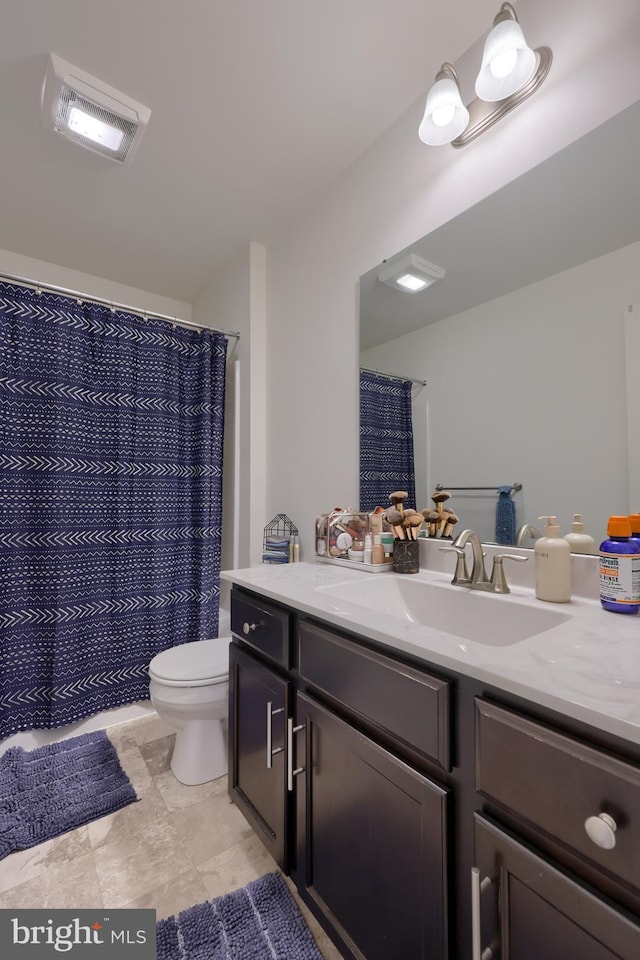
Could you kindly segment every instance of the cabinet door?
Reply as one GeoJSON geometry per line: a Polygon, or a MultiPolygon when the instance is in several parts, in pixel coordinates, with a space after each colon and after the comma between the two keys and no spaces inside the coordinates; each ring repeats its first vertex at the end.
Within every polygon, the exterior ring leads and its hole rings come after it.
{"type": "Polygon", "coordinates": [[[266,846],[280,867],[288,873],[287,814],[288,800],[286,776],[286,720],[288,713],[290,684],[232,642],[230,647],[229,736],[230,769],[229,774],[229,794],[266,846]]]}
{"type": "Polygon", "coordinates": [[[636,960],[640,955],[640,925],[632,918],[601,898],[519,842],[492,822],[476,814],[476,860],[479,870],[478,883],[482,884],[476,934],[477,951],[473,959],[488,956],[498,960],[636,960]]]}
{"type": "Polygon", "coordinates": [[[447,792],[305,695],[296,695],[296,726],[305,725],[296,735],[290,764],[301,772],[295,779],[298,834],[297,881],[356,957],[371,960],[443,960],[447,954],[446,843],[447,792]]]}

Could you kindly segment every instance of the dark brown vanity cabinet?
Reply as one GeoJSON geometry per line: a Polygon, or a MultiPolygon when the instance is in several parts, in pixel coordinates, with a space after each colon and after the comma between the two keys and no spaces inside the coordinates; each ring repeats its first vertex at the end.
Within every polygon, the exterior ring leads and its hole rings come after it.
{"type": "Polygon", "coordinates": [[[391,960],[395,958],[442,960],[447,956],[447,792],[309,696],[298,693],[296,700],[297,733],[293,761],[299,771],[296,781],[297,825],[297,883],[305,890],[324,919],[333,926],[355,957],[370,960],[391,960]]]}
{"type": "Polygon", "coordinates": [[[484,798],[485,815],[475,813],[474,931],[479,959],[488,947],[496,960],[563,960],[571,956],[585,960],[637,960],[640,956],[640,924],[623,904],[634,904],[640,893],[640,767],[576,737],[482,698],[475,698],[475,780],[477,793],[484,798]],[[511,830],[501,825],[494,817],[510,822],[511,830]]]}
{"type": "Polygon", "coordinates": [[[230,754],[229,793],[284,871],[291,874],[303,898],[336,939],[345,956],[360,960],[448,960],[448,791],[406,759],[407,755],[429,757],[444,769],[449,763],[449,684],[365,647],[317,624],[293,616],[286,623],[292,645],[274,643],[274,631],[282,638],[278,609],[234,589],[232,597],[232,629],[236,638],[230,649],[230,754]]]}
{"type": "Polygon", "coordinates": [[[289,872],[289,799],[287,787],[286,748],[287,718],[291,715],[292,685],[285,672],[289,665],[289,617],[285,612],[267,603],[235,594],[232,604],[232,631],[242,637],[247,647],[230,644],[229,723],[229,792],[232,799],[261,838],[279,866],[289,872]]]}
{"type": "Polygon", "coordinates": [[[475,834],[477,867],[474,879],[476,905],[473,919],[476,948],[474,960],[602,960],[637,960],[640,955],[640,929],[634,920],[505,830],[476,813],[475,834]]]}
{"type": "Polygon", "coordinates": [[[435,668],[234,587],[230,657],[230,795],[348,960],[640,960],[640,748],[477,681],[435,668]]]}

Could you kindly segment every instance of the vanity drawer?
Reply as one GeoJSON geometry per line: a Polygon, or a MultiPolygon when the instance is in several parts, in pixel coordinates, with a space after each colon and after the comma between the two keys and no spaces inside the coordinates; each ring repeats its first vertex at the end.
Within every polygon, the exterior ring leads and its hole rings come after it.
{"type": "Polygon", "coordinates": [[[290,668],[291,662],[289,635],[289,614],[280,608],[260,598],[244,594],[235,589],[231,595],[231,630],[248,645],[258,651],[271,661],[286,668],[290,668]]]}
{"type": "Polygon", "coordinates": [[[620,760],[583,742],[476,697],[476,789],[483,796],[501,805],[516,816],[524,819],[576,853],[596,863],[627,884],[640,890],[640,766],[620,760]],[[612,849],[603,848],[589,838],[585,826],[586,819],[608,814],[618,828],[607,836],[616,843],[612,849]]]}
{"type": "Polygon", "coordinates": [[[370,724],[400,741],[448,771],[450,766],[449,682],[365,647],[311,622],[302,621],[298,628],[299,671],[301,679],[345,706],[350,712],[360,716],[370,724]]]}

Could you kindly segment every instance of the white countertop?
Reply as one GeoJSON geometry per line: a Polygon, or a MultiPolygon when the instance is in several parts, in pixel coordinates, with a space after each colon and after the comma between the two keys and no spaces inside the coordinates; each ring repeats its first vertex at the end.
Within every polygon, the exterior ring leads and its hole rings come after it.
{"type": "Polygon", "coordinates": [[[578,596],[569,603],[551,604],[537,600],[531,588],[513,585],[511,595],[480,595],[492,604],[522,604],[556,610],[567,617],[566,621],[530,638],[505,646],[492,646],[433,629],[407,619],[410,615],[401,609],[385,612],[367,609],[346,599],[350,590],[345,586],[339,598],[317,588],[397,577],[416,583],[436,584],[448,591],[466,591],[466,587],[450,586],[451,574],[428,569],[411,576],[386,572],[373,574],[314,561],[282,565],[263,565],[221,573],[223,579],[342,628],[411,655],[475,678],[640,745],[640,617],[615,614],[603,610],[598,600],[578,596]]]}

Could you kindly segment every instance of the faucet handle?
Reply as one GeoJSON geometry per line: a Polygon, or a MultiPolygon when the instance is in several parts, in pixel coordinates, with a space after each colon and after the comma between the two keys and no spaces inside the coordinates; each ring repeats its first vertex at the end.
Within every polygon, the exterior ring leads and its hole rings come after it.
{"type": "Polygon", "coordinates": [[[495,592],[502,593],[509,593],[510,589],[507,583],[502,562],[506,559],[521,562],[526,562],[529,558],[518,555],[508,554],[498,554],[494,557],[490,581],[493,586],[495,592]]]}
{"type": "Polygon", "coordinates": [[[466,562],[466,553],[464,548],[453,546],[439,547],[440,552],[451,552],[457,555],[456,565],[452,584],[466,584],[470,582],[470,577],[466,562]]]}

